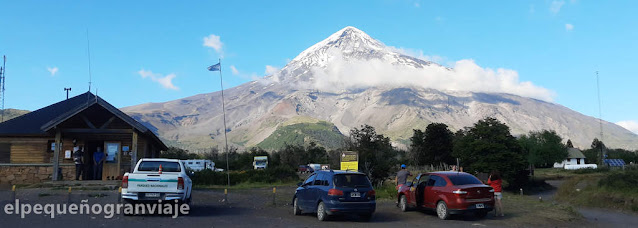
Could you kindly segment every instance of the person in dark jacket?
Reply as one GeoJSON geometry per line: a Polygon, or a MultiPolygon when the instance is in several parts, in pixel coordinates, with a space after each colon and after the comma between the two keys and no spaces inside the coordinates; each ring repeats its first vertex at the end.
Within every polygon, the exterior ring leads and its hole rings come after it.
{"type": "Polygon", "coordinates": [[[73,155],[73,159],[75,164],[76,170],[76,176],[75,180],[79,180],[82,175],[84,167],[83,155],[83,149],[80,145],[80,147],[75,147],[74,150],[73,155]]]}

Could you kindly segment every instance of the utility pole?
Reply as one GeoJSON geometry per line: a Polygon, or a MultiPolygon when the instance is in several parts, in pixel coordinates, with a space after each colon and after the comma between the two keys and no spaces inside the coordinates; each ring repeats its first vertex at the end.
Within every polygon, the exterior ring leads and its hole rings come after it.
{"type": "Polygon", "coordinates": [[[5,86],[6,62],[6,57],[7,56],[3,55],[3,65],[4,66],[0,67],[0,96],[2,100],[0,113],[0,122],[4,122],[4,102],[5,96],[4,92],[5,90],[5,86]]]}
{"type": "Polygon", "coordinates": [[[71,88],[64,88],[64,89],[66,92],[66,98],[68,101],[69,95],[69,91],[71,91],[71,88]]]}
{"type": "Polygon", "coordinates": [[[600,156],[599,165],[602,167],[604,164],[605,155],[604,151],[603,134],[602,112],[602,104],[600,94],[599,76],[598,71],[596,71],[597,87],[597,91],[599,107],[599,116],[600,136],[600,156]]]}

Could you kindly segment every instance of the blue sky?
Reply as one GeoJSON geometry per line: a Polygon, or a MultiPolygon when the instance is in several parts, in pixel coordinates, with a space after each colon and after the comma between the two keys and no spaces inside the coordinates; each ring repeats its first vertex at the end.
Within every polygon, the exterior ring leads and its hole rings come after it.
{"type": "Polygon", "coordinates": [[[280,68],[302,51],[346,26],[357,27],[387,45],[411,50],[436,59],[445,65],[464,59],[472,59],[481,67],[495,69],[502,68],[517,71],[520,80],[554,91],[554,102],[590,116],[598,116],[595,71],[599,71],[600,77],[603,118],[611,122],[627,121],[624,126],[638,132],[638,101],[638,81],[635,54],[638,50],[638,15],[634,12],[638,5],[635,1],[540,0],[536,1],[384,1],[196,1],[180,2],[132,1],[3,1],[0,22],[0,55],[7,55],[7,71],[5,107],[34,110],[66,98],[63,87],[72,87],[71,96],[88,90],[87,28],[90,42],[93,90],[117,107],[122,107],[149,102],[161,102],[219,90],[218,75],[205,69],[221,57],[226,87],[232,87],[265,75],[268,68],[280,68]],[[203,38],[212,38],[207,47],[203,38]]]}

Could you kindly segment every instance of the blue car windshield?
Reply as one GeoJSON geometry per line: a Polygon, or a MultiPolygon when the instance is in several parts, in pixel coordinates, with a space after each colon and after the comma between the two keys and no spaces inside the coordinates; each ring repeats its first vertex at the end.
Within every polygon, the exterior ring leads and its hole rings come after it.
{"type": "Polygon", "coordinates": [[[334,183],[335,187],[371,187],[371,184],[369,180],[365,175],[359,174],[339,174],[334,176],[334,183]]]}

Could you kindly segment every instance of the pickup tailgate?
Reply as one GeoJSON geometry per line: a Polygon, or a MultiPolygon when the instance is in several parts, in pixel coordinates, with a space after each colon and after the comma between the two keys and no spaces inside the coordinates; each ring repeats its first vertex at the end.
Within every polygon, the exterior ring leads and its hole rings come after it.
{"type": "Polygon", "coordinates": [[[154,173],[134,173],[128,175],[128,192],[133,193],[151,192],[152,193],[173,193],[179,191],[177,189],[179,173],[164,173],[160,174],[154,173]]]}

